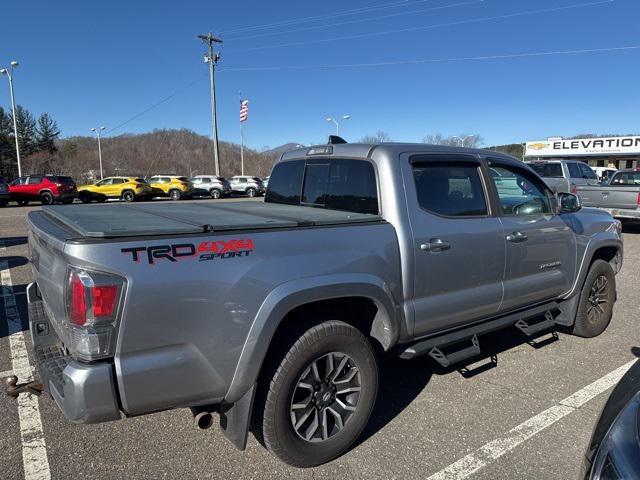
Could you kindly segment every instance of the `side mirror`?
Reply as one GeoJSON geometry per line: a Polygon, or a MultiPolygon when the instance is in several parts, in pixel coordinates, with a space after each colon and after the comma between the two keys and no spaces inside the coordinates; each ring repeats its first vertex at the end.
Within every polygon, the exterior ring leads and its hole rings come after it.
{"type": "Polygon", "coordinates": [[[574,213],[580,210],[582,206],[581,203],[580,198],[576,195],[569,193],[563,192],[558,194],[558,202],[559,206],[558,211],[559,214],[570,213],[574,213]]]}

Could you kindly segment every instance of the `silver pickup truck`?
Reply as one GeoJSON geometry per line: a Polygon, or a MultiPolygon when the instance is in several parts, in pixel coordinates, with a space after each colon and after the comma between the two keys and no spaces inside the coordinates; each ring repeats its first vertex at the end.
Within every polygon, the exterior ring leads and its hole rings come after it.
{"type": "Polygon", "coordinates": [[[634,169],[623,169],[617,171],[606,184],[605,182],[600,186],[577,186],[577,192],[584,206],[597,207],[608,211],[613,217],[623,220],[640,221],[640,170],[634,169]]]}
{"type": "Polygon", "coordinates": [[[595,172],[585,163],[580,161],[564,160],[543,160],[528,163],[533,169],[545,182],[553,191],[575,193],[577,188],[582,185],[599,185],[599,180],[595,172]]]}
{"type": "Polygon", "coordinates": [[[47,207],[29,214],[29,243],[35,281],[27,290],[30,324],[40,378],[64,415],[73,423],[103,422],[175,408],[191,407],[199,427],[209,427],[214,411],[227,438],[242,450],[250,430],[269,451],[288,464],[306,468],[329,461],[347,450],[363,430],[375,404],[378,386],[378,362],[390,354],[408,359],[426,354],[444,368],[482,355],[483,333],[516,326],[524,338],[558,326],[582,337],[596,337],[609,325],[616,296],[615,275],[622,266],[623,250],[619,222],[601,210],[581,208],[574,194],[554,194],[527,165],[496,152],[415,144],[346,144],[314,146],[285,153],[274,167],[264,202],[76,205],[47,207]]]}

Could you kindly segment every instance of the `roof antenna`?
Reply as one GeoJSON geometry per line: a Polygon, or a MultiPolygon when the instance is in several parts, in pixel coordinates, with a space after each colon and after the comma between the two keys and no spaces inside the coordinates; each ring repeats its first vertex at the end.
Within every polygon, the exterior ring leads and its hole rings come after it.
{"type": "Polygon", "coordinates": [[[329,135],[328,142],[329,145],[344,144],[348,142],[341,137],[337,135],[329,135]]]}

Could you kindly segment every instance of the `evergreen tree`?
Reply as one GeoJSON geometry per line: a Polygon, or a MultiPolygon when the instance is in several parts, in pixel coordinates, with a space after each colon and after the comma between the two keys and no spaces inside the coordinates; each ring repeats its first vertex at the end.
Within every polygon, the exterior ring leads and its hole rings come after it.
{"type": "Polygon", "coordinates": [[[26,157],[35,151],[37,146],[36,143],[36,121],[33,115],[26,109],[19,105],[16,108],[17,129],[21,156],[26,157]]]}
{"type": "Polygon", "coordinates": [[[0,177],[8,178],[8,177],[12,176],[12,166],[15,162],[15,148],[12,134],[13,130],[11,119],[8,113],[0,106],[0,177]]]}
{"type": "Polygon", "coordinates": [[[35,130],[35,138],[36,146],[38,151],[45,151],[51,154],[55,153],[57,149],[55,143],[60,133],[57,124],[48,113],[42,113],[39,118],[35,130]]]}

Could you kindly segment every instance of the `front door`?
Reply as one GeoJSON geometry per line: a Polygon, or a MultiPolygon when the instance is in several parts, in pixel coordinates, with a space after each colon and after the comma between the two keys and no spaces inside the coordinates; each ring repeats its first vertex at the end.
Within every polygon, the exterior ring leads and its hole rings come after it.
{"type": "Polygon", "coordinates": [[[570,290],[575,275],[576,261],[575,237],[569,223],[552,211],[551,192],[540,179],[526,169],[490,159],[490,169],[500,175],[501,183],[492,178],[492,187],[495,187],[500,206],[500,219],[503,224],[507,249],[507,263],[504,300],[502,310],[508,311],[558,297],[570,290]]]}
{"type": "Polygon", "coordinates": [[[481,175],[479,162],[476,156],[426,155],[417,155],[410,158],[411,175],[405,176],[411,225],[413,235],[415,264],[413,301],[415,314],[414,335],[419,336],[456,327],[474,320],[490,317],[499,311],[503,294],[502,282],[505,266],[505,248],[504,233],[500,220],[491,214],[487,193],[481,175]]]}

